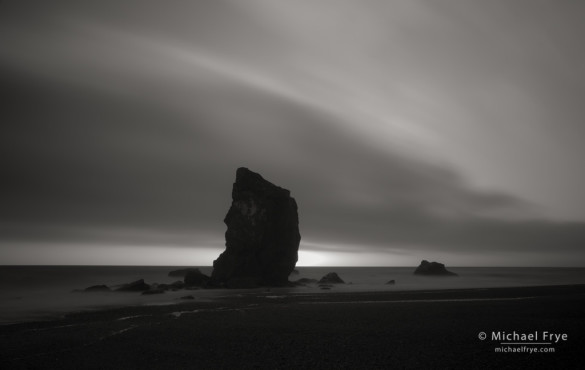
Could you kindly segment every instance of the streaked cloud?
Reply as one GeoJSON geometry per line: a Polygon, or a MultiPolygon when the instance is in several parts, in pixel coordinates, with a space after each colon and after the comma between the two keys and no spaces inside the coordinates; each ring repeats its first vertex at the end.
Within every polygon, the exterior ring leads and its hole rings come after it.
{"type": "Polygon", "coordinates": [[[128,245],[220,248],[235,168],[244,165],[292,191],[301,209],[301,230],[306,253],[337,253],[340,262],[353,253],[405,261],[435,253],[472,264],[509,260],[511,253],[518,262],[526,253],[553,254],[556,265],[585,261],[583,252],[585,209],[580,195],[585,176],[580,163],[583,107],[576,98],[585,92],[583,55],[578,46],[583,27],[573,13],[581,5],[492,2],[441,2],[315,1],[281,2],[251,0],[161,4],[157,2],[100,3],[60,2],[56,3],[4,2],[0,20],[0,76],[5,104],[0,140],[5,181],[0,185],[2,245],[14,243],[85,245],[128,245]]]}

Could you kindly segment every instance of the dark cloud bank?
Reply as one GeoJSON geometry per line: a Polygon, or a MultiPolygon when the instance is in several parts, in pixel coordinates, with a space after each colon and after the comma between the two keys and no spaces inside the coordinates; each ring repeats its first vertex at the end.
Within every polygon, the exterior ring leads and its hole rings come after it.
{"type": "MultiPolygon", "coordinates": [[[[231,187],[237,167],[244,166],[261,173],[266,179],[291,190],[299,205],[302,237],[308,250],[384,253],[388,251],[423,256],[437,252],[470,255],[469,264],[482,265],[484,256],[492,256],[487,260],[522,265],[549,260],[558,265],[582,265],[585,261],[585,223],[546,220],[532,204],[516,196],[473,188],[452,166],[437,160],[424,160],[389,147],[383,148],[341,126],[335,114],[222,74],[205,73],[188,83],[147,75],[144,65],[119,75],[103,66],[89,63],[80,70],[58,71],[50,67],[31,67],[18,58],[0,58],[1,125],[0,130],[0,165],[3,171],[0,186],[0,247],[16,242],[47,243],[79,243],[89,241],[106,244],[177,245],[195,249],[202,236],[221,244],[225,227],[222,221],[230,203],[231,187]],[[104,79],[112,82],[105,87],[99,84],[104,79]],[[513,262],[504,260],[514,254],[513,262]]],[[[206,265],[212,261],[196,261],[206,265]]]]}

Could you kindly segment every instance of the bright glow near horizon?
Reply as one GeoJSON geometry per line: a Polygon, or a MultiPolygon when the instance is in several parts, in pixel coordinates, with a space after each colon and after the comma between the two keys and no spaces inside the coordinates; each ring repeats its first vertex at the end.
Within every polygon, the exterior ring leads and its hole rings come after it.
{"type": "MultiPolygon", "coordinates": [[[[31,260],[42,261],[41,265],[108,265],[131,266],[211,266],[214,260],[224,251],[226,247],[164,246],[104,245],[85,245],[60,243],[58,244],[13,243],[1,245],[0,256],[1,265],[30,265],[31,260]]],[[[298,251],[299,258],[296,266],[300,267],[339,266],[376,266],[415,267],[424,259],[445,263],[449,267],[489,267],[493,266],[506,267],[536,267],[540,266],[579,267],[578,261],[571,261],[549,254],[544,254],[536,261],[527,261],[522,264],[516,262],[523,254],[512,252],[497,254],[477,254],[472,253],[466,254],[430,251],[423,253],[418,249],[413,249],[412,253],[404,252],[366,252],[355,252],[356,249],[341,251],[316,250],[302,247],[298,251]]]]}
{"type": "Polygon", "coordinates": [[[314,251],[309,250],[307,251],[299,251],[299,259],[296,266],[385,266],[412,266],[414,259],[410,256],[400,256],[387,253],[374,253],[336,252],[314,251]]]}

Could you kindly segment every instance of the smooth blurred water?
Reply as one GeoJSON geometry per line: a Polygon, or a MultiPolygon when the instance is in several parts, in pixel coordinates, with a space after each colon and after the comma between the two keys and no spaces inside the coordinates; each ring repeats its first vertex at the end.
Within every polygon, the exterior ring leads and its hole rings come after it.
{"type": "Polygon", "coordinates": [[[433,277],[413,275],[414,267],[300,267],[298,275],[291,275],[291,280],[304,277],[318,279],[329,272],[336,272],[347,283],[352,283],[343,287],[351,291],[392,290],[454,289],[533,286],[550,285],[585,284],[585,268],[536,268],[494,267],[449,267],[448,270],[457,273],[457,277],[433,277]],[[396,285],[385,285],[390,280],[396,280],[396,285]]]}
{"type": "MultiPolygon", "coordinates": [[[[129,305],[178,303],[181,296],[192,295],[194,291],[187,291],[167,292],[161,295],[141,295],[135,292],[104,292],[80,293],[73,290],[82,290],[90,286],[104,284],[114,288],[119,285],[143,279],[149,284],[156,283],[171,283],[182,278],[168,276],[169,272],[180,267],[140,266],[0,266],[0,324],[22,321],[38,320],[57,317],[68,312],[129,305]]],[[[201,267],[202,272],[208,274],[212,271],[212,267],[201,267]]]]}
{"type": "MultiPolygon", "coordinates": [[[[211,299],[217,296],[243,293],[240,291],[218,290],[199,290],[170,292],[160,295],[143,296],[138,293],[72,293],[76,289],[83,289],[91,285],[105,284],[111,287],[143,278],[148,283],[171,283],[181,278],[168,277],[168,272],[182,267],[152,266],[0,266],[0,324],[20,321],[44,319],[61,315],[67,312],[117,306],[153,304],[171,304],[181,302],[180,296],[191,295],[200,300],[211,299]]],[[[317,284],[311,284],[306,287],[273,289],[283,294],[304,294],[308,292],[326,293],[331,292],[384,291],[439,289],[453,289],[577,284],[585,284],[585,268],[522,268],[500,267],[453,267],[448,270],[458,273],[459,277],[424,277],[413,275],[414,268],[408,267],[297,267],[298,274],[291,274],[290,280],[305,278],[319,279],[329,272],[335,272],[348,284],[335,286],[329,291],[321,290],[317,284]],[[387,285],[388,280],[396,280],[396,285],[387,285]]],[[[199,267],[204,274],[211,274],[212,267],[199,267]]],[[[259,293],[265,289],[256,289],[259,293]]]]}

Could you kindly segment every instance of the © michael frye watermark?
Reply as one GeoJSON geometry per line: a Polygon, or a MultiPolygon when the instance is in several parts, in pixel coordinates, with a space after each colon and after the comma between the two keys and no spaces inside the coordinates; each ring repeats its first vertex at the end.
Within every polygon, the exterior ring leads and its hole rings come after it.
{"type": "Polygon", "coordinates": [[[482,332],[477,333],[479,340],[484,341],[496,342],[499,345],[494,348],[494,352],[511,353],[555,353],[555,345],[568,341],[568,334],[564,333],[557,333],[546,331],[523,332],[511,331],[513,332],[500,331],[482,332]]]}

